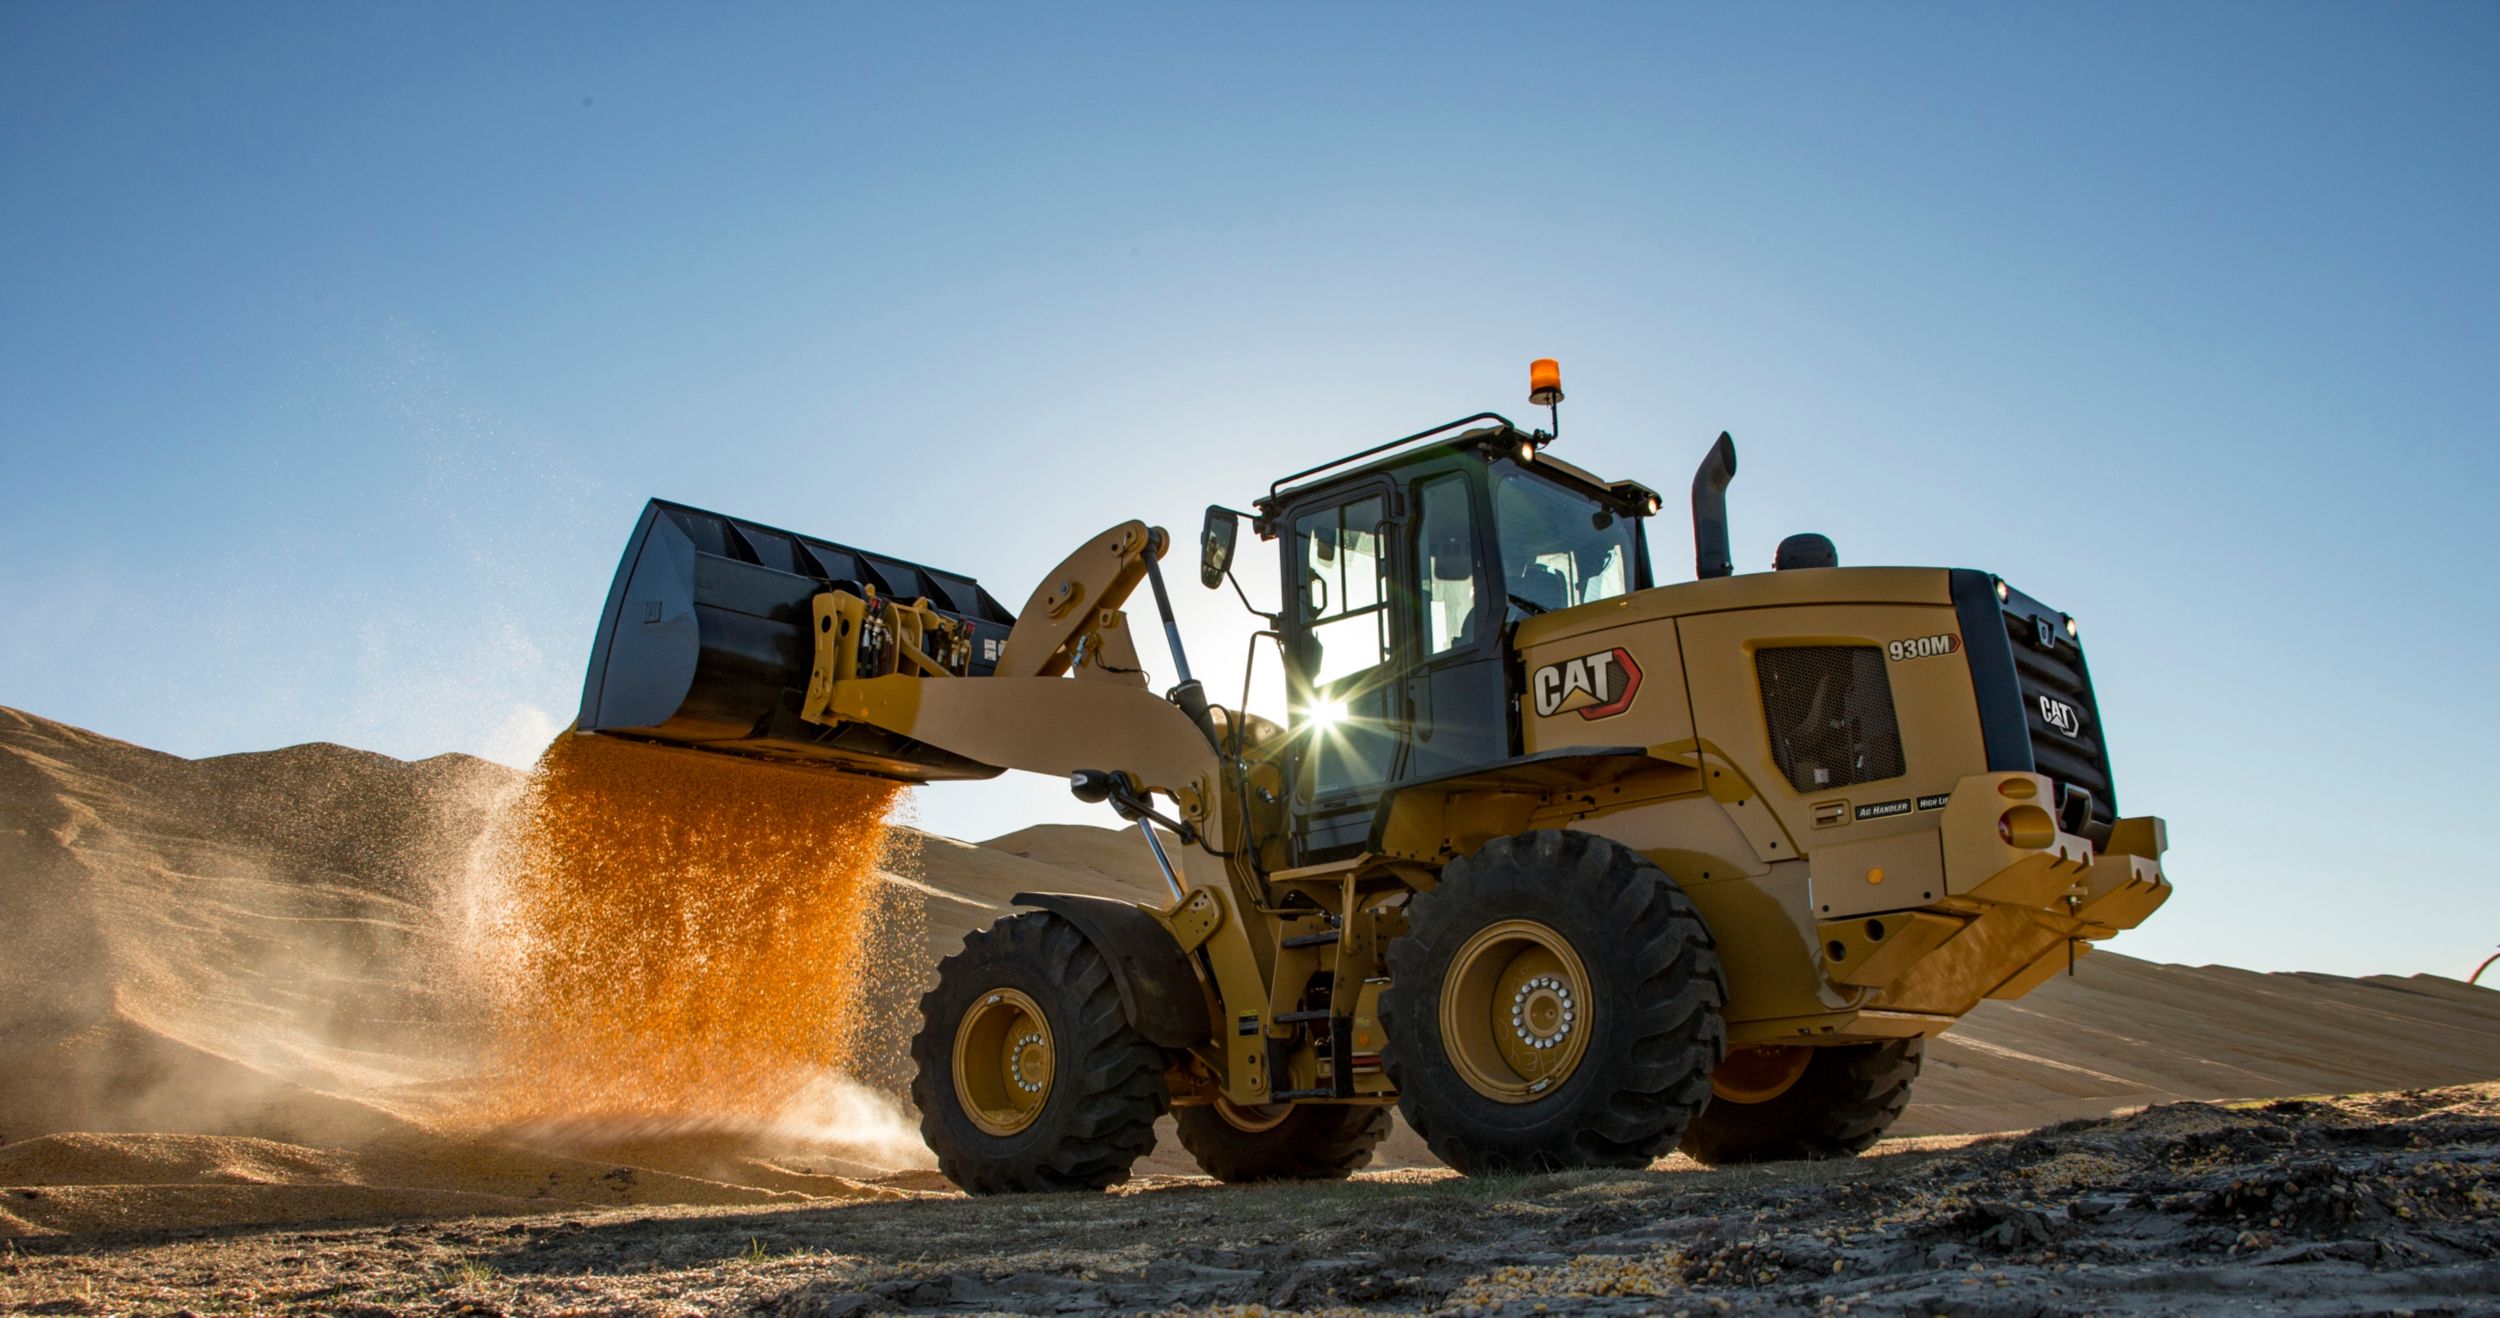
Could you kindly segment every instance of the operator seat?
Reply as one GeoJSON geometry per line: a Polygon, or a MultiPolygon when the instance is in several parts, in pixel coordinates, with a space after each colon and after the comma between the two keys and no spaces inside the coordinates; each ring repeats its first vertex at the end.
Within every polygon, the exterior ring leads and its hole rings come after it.
{"type": "Polygon", "coordinates": [[[1530,562],[1523,565],[1514,576],[1509,588],[1511,594],[1546,611],[1552,611],[1569,607],[1569,583],[1563,572],[1542,563],[1530,562]]]}

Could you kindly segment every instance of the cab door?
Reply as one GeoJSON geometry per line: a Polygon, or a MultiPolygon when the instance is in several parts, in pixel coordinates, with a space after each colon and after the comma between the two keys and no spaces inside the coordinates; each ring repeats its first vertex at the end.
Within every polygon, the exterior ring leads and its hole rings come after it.
{"type": "Polygon", "coordinates": [[[1290,719],[1298,741],[1293,785],[1294,811],[1302,819],[1300,863],[1314,863],[1354,849],[1366,841],[1379,792],[1396,776],[1406,710],[1397,657],[1409,626],[1396,606],[1401,533],[1392,484],[1383,479],[1356,486],[1293,516],[1285,552],[1292,613],[1288,656],[1290,719]]]}
{"type": "Polygon", "coordinates": [[[1396,777],[1403,782],[1440,777],[1514,755],[1517,718],[1512,703],[1506,649],[1507,600],[1488,570],[1495,559],[1479,480],[1462,471],[1446,471],[1415,482],[1412,546],[1415,662],[1405,681],[1409,713],[1406,752],[1396,777]]]}

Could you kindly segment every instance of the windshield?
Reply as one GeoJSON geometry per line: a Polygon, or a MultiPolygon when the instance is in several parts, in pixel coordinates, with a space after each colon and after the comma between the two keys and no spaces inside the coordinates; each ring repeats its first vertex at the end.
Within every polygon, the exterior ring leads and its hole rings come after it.
{"type": "Polygon", "coordinates": [[[1510,470],[1502,472],[1496,490],[1495,511],[1507,591],[1513,601],[1541,612],[1623,595],[1631,588],[1632,521],[1606,510],[1594,500],[1531,474],[1510,470]]]}

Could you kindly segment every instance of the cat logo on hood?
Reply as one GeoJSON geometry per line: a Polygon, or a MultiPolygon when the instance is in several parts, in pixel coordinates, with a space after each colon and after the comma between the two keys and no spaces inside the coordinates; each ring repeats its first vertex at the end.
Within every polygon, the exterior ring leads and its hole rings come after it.
{"type": "Polygon", "coordinates": [[[1530,685],[1536,713],[1545,718],[1576,711],[1586,721],[1612,717],[1628,710],[1642,683],[1642,670],[1626,650],[1621,647],[1539,667],[1531,675],[1530,685]]]}

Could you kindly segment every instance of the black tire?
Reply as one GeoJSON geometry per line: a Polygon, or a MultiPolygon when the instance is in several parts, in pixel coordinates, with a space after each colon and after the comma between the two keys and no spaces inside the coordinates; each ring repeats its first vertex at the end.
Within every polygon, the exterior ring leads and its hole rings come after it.
{"type": "Polygon", "coordinates": [[[1391,1110],[1382,1106],[1303,1104],[1291,1107],[1266,1126],[1257,1113],[1244,1114],[1263,1129],[1246,1129],[1215,1104],[1174,1108],[1178,1140],[1207,1174],[1227,1183],[1285,1180],[1343,1179],[1368,1163],[1393,1126],[1391,1110]]]}
{"type": "Polygon", "coordinates": [[[1815,1048],[1802,1074],[1787,1089],[1763,1101],[1743,1102],[1719,1093],[1682,1135],[1681,1150],[1698,1161],[1714,1165],[1852,1157],[1873,1145],[1902,1113],[1923,1060],[1923,1039],[1815,1048]]]}
{"type": "Polygon", "coordinates": [[[940,963],[937,985],[921,999],[922,1027],[914,1039],[912,1097],[921,1113],[921,1131],[949,1181],[973,1194],[1098,1190],[1126,1179],[1134,1162],[1153,1148],[1155,1122],[1167,1106],[1163,1053],[1129,1026],[1104,956],[1070,922],[1046,912],[1017,913],[967,937],[963,949],[940,963]],[[1002,1134],[985,1128],[966,1108],[955,1072],[957,1035],[971,1013],[998,994],[1017,995],[1037,1006],[1047,1027],[1050,1070],[1046,1091],[1021,1128],[1002,1134]]]}
{"type": "Polygon", "coordinates": [[[1708,1074],[1725,1050],[1724,979],[1712,939],[1692,902],[1665,872],[1626,846],[1582,832],[1542,830],[1497,840],[1446,867],[1436,887],[1411,899],[1409,930],[1388,949],[1391,984],[1381,996],[1385,1070],[1401,1094],[1400,1109],[1438,1158],[1463,1174],[1644,1166],[1674,1147],[1684,1127],[1710,1100],[1708,1074]],[[1488,1095],[1469,1079],[1444,1036],[1442,997],[1465,992],[1450,985],[1454,960],[1471,942],[1519,922],[1532,922],[1568,945],[1588,981],[1577,1001],[1588,1027],[1570,1070],[1545,1091],[1529,1086],[1511,1101],[1488,1095]]]}

